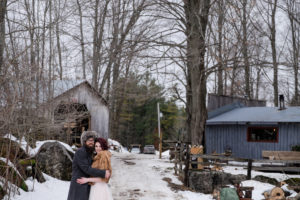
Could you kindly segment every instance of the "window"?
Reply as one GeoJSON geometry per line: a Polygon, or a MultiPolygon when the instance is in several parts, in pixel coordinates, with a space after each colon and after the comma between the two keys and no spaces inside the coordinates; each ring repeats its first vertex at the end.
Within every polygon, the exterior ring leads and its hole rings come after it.
{"type": "Polygon", "coordinates": [[[276,127],[248,127],[248,129],[247,138],[248,142],[278,142],[278,128],[276,127]]]}

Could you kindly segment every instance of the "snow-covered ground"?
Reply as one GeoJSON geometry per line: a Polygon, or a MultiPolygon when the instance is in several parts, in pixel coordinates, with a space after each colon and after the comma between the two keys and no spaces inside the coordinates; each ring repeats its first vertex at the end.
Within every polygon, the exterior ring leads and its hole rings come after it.
{"type": "MultiPolygon", "coordinates": [[[[132,154],[120,147],[118,152],[112,151],[112,164],[113,170],[112,177],[109,184],[115,200],[182,200],[213,200],[212,195],[204,194],[182,189],[182,187],[175,187],[173,185],[182,186],[182,182],[174,174],[174,164],[169,161],[169,152],[163,152],[162,159],[159,159],[158,152],[154,155],[142,154],[132,154]]],[[[19,194],[15,195],[11,200],[34,200],[38,199],[49,200],[63,200],[67,199],[70,182],[56,179],[45,174],[46,182],[44,183],[39,183],[30,179],[26,180],[26,182],[29,187],[30,192],[24,192],[23,190],[19,190],[19,194]]],[[[260,182],[251,180],[242,182],[242,186],[250,186],[254,187],[252,199],[257,200],[263,199],[262,193],[273,188],[275,186],[260,182]]],[[[251,176],[262,175],[277,179],[279,181],[294,177],[300,178],[300,175],[296,175],[290,176],[277,173],[266,173],[253,171],[251,176]]],[[[235,174],[245,174],[248,172],[242,167],[238,166],[236,167],[224,167],[224,172],[235,174]]],[[[31,149],[31,154],[34,154],[45,141],[37,143],[37,144],[35,149],[31,149]]],[[[109,143],[117,146],[121,145],[117,142],[109,139],[109,143]]],[[[294,191],[290,191],[293,195],[297,195],[294,191]]],[[[70,147],[66,144],[62,145],[67,146],[68,150],[70,147]]],[[[23,140],[24,146],[27,145],[23,140]]],[[[282,187],[286,188],[286,185],[282,187]]]]}
{"type": "MultiPolygon", "coordinates": [[[[170,163],[167,157],[167,153],[163,154],[163,158],[159,160],[158,155],[133,154],[113,152],[112,160],[113,172],[110,184],[111,189],[113,194],[114,200],[173,200],[180,199],[187,200],[213,200],[212,195],[208,195],[190,191],[173,190],[164,179],[169,178],[173,184],[183,185],[174,174],[173,168],[174,164],[170,163]]],[[[16,195],[12,200],[34,200],[38,199],[49,200],[65,200],[67,197],[70,182],[58,180],[47,175],[45,175],[47,181],[43,183],[34,182],[30,179],[26,181],[30,188],[30,192],[25,192],[20,189],[20,195],[16,195]]],[[[254,186],[253,197],[254,200],[264,199],[262,193],[275,187],[272,185],[251,180],[242,182],[243,186],[254,186]]],[[[253,172],[254,175],[262,174],[271,177],[281,180],[291,177],[285,175],[273,173],[269,173],[253,172]]],[[[225,168],[224,171],[236,174],[244,174],[247,172],[242,168],[225,168]]],[[[300,177],[300,175],[295,175],[294,177],[300,177]]]]}

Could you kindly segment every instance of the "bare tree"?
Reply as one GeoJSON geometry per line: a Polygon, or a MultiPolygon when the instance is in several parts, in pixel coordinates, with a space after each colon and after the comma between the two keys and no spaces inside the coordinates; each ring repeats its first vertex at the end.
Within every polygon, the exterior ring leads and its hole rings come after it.
{"type": "Polygon", "coordinates": [[[2,75],[4,66],[4,56],[5,38],[5,16],[7,5],[7,0],[2,0],[0,3],[0,75],[2,75]]]}
{"type": "MultiPolygon", "coordinates": [[[[223,34],[224,16],[225,9],[224,5],[224,1],[223,0],[219,0],[217,4],[218,4],[218,43],[218,48],[217,46],[218,54],[218,89],[217,93],[220,95],[223,95],[224,91],[223,86],[223,48],[222,50],[223,42],[223,34]]],[[[225,86],[226,88],[226,83],[225,86]]]]}
{"type": "Polygon", "coordinates": [[[189,1],[185,1],[184,5],[186,17],[187,55],[187,67],[189,80],[187,81],[190,89],[187,95],[187,107],[189,107],[189,113],[191,114],[190,125],[191,140],[192,144],[202,144],[203,140],[206,118],[207,118],[206,101],[206,78],[205,64],[206,38],[206,30],[208,22],[210,5],[210,0],[191,0],[189,1]]]}
{"type": "Polygon", "coordinates": [[[269,4],[271,8],[271,14],[270,35],[270,39],[272,52],[273,68],[273,79],[274,97],[274,102],[275,106],[278,106],[278,69],[276,45],[276,30],[275,17],[277,9],[277,0],[273,0],[275,1],[269,1],[269,4]]]}
{"type": "Polygon", "coordinates": [[[299,105],[299,91],[298,87],[299,81],[298,82],[299,66],[299,51],[300,49],[299,42],[300,31],[299,16],[298,14],[300,10],[300,3],[295,0],[287,0],[286,3],[286,9],[290,24],[291,30],[292,42],[291,40],[292,46],[290,53],[292,58],[291,61],[294,74],[294,96],[292,100],[292,104],[295,105],[299,105]]]}
{"type": "Polygon", "coordinates": [[[80,31],[80,43],[81,47],[82,63],[83,79],[86,79],[86,69],[85,48],[84,38],[83,27],[83,19],[82,8],[81,4],[79,0],[75,1],[77,2],[79,17],[80,23],[79,27],[80,31]]]}

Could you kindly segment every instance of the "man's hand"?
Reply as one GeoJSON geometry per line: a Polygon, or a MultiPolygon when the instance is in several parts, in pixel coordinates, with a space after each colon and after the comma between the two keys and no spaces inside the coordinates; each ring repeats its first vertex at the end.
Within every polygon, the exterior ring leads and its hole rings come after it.
{"type": "Polygon", "coordinates": [[[109,179],[111,175],[109,170],[106,170],[105,177],[107,179],[109,179]]]}
{"type": "Polygon", "coordinates": [[[88,179],[84,177],[81,178],[76,180],[76,182],[80,184],[84,184],[88,182],[88,179]]]}

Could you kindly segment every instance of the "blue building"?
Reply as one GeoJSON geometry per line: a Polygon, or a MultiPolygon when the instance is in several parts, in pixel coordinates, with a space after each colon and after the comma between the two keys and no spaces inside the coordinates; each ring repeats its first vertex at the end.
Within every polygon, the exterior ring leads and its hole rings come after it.
{"type": "Polygon", "coordinates": [[[209,113],[208,119],[206,124],[205,139],[206,152],[209,154],[213,152],[222,153],[227,149],[231,150],[234,157],[244,158],[261,159],[263,150],[276,151],[290,151],[292,146],[296,145],[300,145],[300,107],[288,107],[284,109],[280,109],[275,107],[245,107],[239,103],[235,103],[220,108],[209,113]]]}

